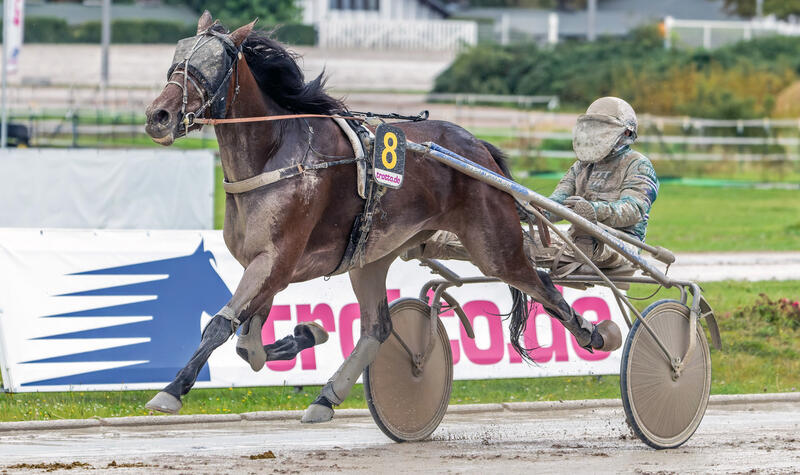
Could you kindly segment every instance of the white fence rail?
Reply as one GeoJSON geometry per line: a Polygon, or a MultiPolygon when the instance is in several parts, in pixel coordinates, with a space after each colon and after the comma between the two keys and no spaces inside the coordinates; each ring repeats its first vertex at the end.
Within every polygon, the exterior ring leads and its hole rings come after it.
{"type": "Polygon", "coordinates": [[[515,104],[522,108],[530,108],[535,104],[545,104],[548,110],[552,110],[558,108],[560,103],[558,96],[552,95],[541,95],[537,96],[527,95],[505,95],[483,94],[451,93],[431,93],[426,96],[426,102],[452,102],[458,105],[493,104],[515,104]]]}
{"type": "Polygon", "coordinates": [[[401,49],[432,50],[441,50],[452,51],[477,44],[478,32],[477,23],[468,21],[443,21],[421,20],[417,21],[322,21],[317,24],[318,30],[319,46],[325,48],[401,49]]]}
{"type": "Polygon", "coordinates": [[[752,39],[757,37],[777,35],[800,36],[800,24],[776,20],[774,16],[766,17],[749,21],[721,21],[676,19],[668,16],[664,20],[665,32],[665,47],[669,49],[674,46],[681,47],[702,47],[706,49],[711,49],[739,41],[752,39]]]}
{"type": "MultiPolygon", "coordinates": [[[[796,137],[735,137],[713,136],[684,136],[672,135],[666,136],[647,135],[637,138],[637,143],[652,143],[698,145],[740,145],[761,146],[770,145],[793,146],[800,146],[800,138],[796,137]]],[[[522,138],[543,140],[545,139],[568,140],[572,140],[572,133],[568,132],[511,132],[499,131],[494,135],[501,136],[507,136],[517,138],[522,138]]]]}
{"type": "MultiPolygon", "coordinates": [[[[650,160],[659,161],[667,161],[676,160],[685,161],[714,162],[729,161],[738,162],[761,163],[777,162],[780,163],[800,161],[800,155],[796,154],[771,154],[725,153],[685,153],[681,152],[671,153],[649,152],[645,154],[650,160]]],[[[532,156],[544,158],[567,159],[572,161],[576,160],[576,154],[572,151],[560,150],[532,150],[504,149],[504,152],[513,157],[528,156],[532,156]]]]}

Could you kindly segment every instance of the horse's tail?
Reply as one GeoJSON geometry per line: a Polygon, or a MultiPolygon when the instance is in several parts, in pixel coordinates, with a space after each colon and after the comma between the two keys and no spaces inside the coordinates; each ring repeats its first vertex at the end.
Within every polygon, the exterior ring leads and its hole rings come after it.
{"type": "Polygon", "coordinates": [[[515,351],[525,360],[529,362],[535,362],[528,353],[535,348],[526,348],[524,341],[524,334],[528,321],[530,308],[529,308],[527,295],[521,291],[511,286],[508,287],[511,293],[512,301],[511,318],[509,326],[511,339],[511,344],[515,351]]]}
{"type": "MultiPolygon", "coordinates": [[[[504,176],[512,180],[514,180],[509,167],[507,155],[497,147],[490,143],[484,140],[480,140],[490,153],[500,168],[504,176]]],[[[532,225],[536,225],[538,220],[530,213],[523,208],[518,204],[516,204],[517,212],[520,220],[528,223],[532,225]]],[[[541,240],[545,247],[549,247],[551,244],[551,240],[550,233],[547,226],[539,226],[541,234],[541,240]]]]}
{"type": "Polygon", "coordinates": [[[479,140],[487,149],[497,164],[500,168],[504,176],[508,178],[513,180],[513,179],[508,163],[508,158],[506,154],[500,149],[494,145],[489,142],[484,140],[479,140]]]}
{"type": "MultiPolygon", "coordinates": [[[[526,294],[512,286],[509,286],[512,299],[512,308],[510,312],[511,319],[509,325],[511,337],[511,344],[515,351],[525,360],[529,362],[535,362],[528,353],[535,348],[526,348],[524,344],[524,333],[528,322],[529,314],[528,296],[526,294]]],[[[508,162],[508,158],[504,152],[492,144],[482,139],[481,142],[487,149],[501,170],[504,176],[512,180],[513,178],[508,162]]],[[[534,218],[518,205],[517,207],[518,212],[522,220],[531,220],[534,218]]]]}

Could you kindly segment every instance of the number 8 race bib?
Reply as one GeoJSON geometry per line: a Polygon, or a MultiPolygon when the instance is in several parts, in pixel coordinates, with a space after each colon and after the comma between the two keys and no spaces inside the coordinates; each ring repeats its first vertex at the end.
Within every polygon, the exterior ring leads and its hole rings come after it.
{"type": "Polygon", "coordinates": [[[399,128],[386,124],[381,124],[376,128],[373,161],[375,181],[381,185],[393,188],[400,188],[403,180],[405,160],[406,138],[404,132],[399,128]]]}

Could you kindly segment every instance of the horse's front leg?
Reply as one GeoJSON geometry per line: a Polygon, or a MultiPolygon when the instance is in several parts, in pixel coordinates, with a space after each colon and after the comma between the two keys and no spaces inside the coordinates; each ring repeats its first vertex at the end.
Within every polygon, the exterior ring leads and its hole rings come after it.
{"type": "Polygon", "coordinates": [[[294,358],[303,350],[327,342],[328,334],[321,325],[315,322],[302,322],[296,325],[292,335],[287,336],[268,345],[263,345],[262,334],[262,327],[266,322],[272,303],[271,299],[251,317],[242,324],[242,330],[236,344],[236,351],[239,356],[250,364],[251,368],[256,372],[262,369],[267,361],[280,360],[290,360],[294,358]]]}
{"type": "Polygon", "coordinates": [[[361,327],[361,336],[352,352],[322,389],[320,394],[306,410],[300,421],[306,423],[329,422],[333,416],[333,406],[341,404],[346,398],[362,372],[375,358],[381,345],[391,334],[392,326],[388,307],[385,282],[389,267],[396,256],[390,255],[378,261],[368,264],[362,268],[351,270],[349,274],[354,292],[360,305],[361,327]]]}
{"type": "Polygon", "coordinates": [[[204,329],[199,346],[184,368],[179,371],[175,379],[146,404],[146,408],[168,413],[177,413],[182,406],[181,399],[193,386],[200,371],[214,350],[225,342],[235,331],[237,326],[270,302],[274,294],[288,285],[287,275],[292,273],[277,271],[273,257],[265,253],[255,258],[247,267],[239,284],[231,300],[213,318],[204,329]]]}

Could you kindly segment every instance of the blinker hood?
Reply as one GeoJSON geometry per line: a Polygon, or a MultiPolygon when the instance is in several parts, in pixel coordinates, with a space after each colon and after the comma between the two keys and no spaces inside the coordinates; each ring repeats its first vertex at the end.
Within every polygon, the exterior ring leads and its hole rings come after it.
{"type": "Polygon", "coordinates": [[[579,160],[586,163],[594,163],[600,161],[611,153],[628,127],[620,120],[614,117],[602,114],[585,114],[578,117],[577,122],[573,130],[573,148],[579,160]]]}
{"type": "MultiPolygon", "coordinates": [[[[180,40],[177,45],[171,66],[168,72],[168,81],[176,69],[182,69],[186,63],[186,58],[188,57],[187,71],[193,78],[197,80],[205,92],[207,98],[200,98],[204,101],[213,97],[224,84],[226,78],[238,54],[238,49],[228,38],[218,35],[205,34],[180,40]]],[[[210,106],[211,118],[222,118],[226,109],[226,94],[222,93],[210,106]]]]}

